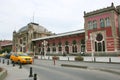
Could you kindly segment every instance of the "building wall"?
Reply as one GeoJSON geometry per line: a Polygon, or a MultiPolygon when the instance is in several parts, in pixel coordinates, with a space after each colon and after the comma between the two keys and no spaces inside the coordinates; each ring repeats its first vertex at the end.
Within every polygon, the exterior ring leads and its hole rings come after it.
{"type": "Polygon", "coordinates": [[[84,14],[85,26],[86,46],[86,53],[93,53],[91,52],[98,53],[102,53],[106,52],[106,53],[110,52],[108,53],[113,52],[118,52],[120,50],[119,39],[119,33],[118,18],[119,14],[117,10],[116,12],[116,9],[113,4],[109,7],[98,10],[88,13],[86,13],[84,14]],[[101,36],[102,38],[100,41],[101,36]]]}
{"type": "Polygon", "coordinates": [[[81,44],[81,41],[85,41],[85,37],[84,39],[85,34],[83,33],[78,33],[80,34],[76,34],[72,35],[73,34],[70,35],[58,37],[56,37],[45,39],[40,40],[36,41],[36,47],[37,47],[35,52],[39,54],[43,54],[44,56],[46,50],[46,54],[60,54],[61,55],[65,53],[66,54],[81,54],[81,52],[85,52],[85,43],[82,42],[81,44]],[[44,46],[43,42],[45,41],[48,43],[44,46]],[[81,47],[84,47],[84,50],[81,51],[81,47]]]}
{"type": "Polygon", "coordinates": [[[52,35],[52,33],[48,31],[43,27],[35,23],[29,23],[28,25],[20,29],[18,32],[14,31],[13,34],[13,52],[33,52],[33,48],[32,39],[37,38],[48,36],[52,35]]]}

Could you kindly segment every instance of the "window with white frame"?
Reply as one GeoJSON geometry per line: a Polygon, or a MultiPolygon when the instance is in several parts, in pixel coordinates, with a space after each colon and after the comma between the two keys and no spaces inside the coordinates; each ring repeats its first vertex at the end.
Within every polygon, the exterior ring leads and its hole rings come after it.
{"type": "Polygon", "coordinates": [[[89,21],[88,24],[88,29],[93,29],[93,26],[91,21],[89,21]]]}
{"type": "Polygon", "coordinates": [[[93,29],[97,28],[97,21],[95,19],[93,22],[93,29]]]}
{"type": "Polygon", "coordinates": [[[109,17],[108,17],[106,18],[105,19],[105,23],[106,27],[110,26],[111,25],[109,17]]]}
{"type": "Polygon", "coordinates": [[[104,19],[100,19],[100,26],[101,28],[105,27],[105,24],[104,19]]]}

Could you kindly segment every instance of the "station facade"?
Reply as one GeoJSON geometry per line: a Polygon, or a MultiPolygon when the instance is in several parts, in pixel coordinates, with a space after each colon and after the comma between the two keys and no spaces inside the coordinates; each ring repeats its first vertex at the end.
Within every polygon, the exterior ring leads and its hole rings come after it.
{"type": "Polygon", "coordinates": [[[85,51],[85,32],[83,28],[82,30],[78,30],[64,33],[54,35],[41,38],[35,39],[32,40],[34,44],[35,48],[35,53],[36,53],[40,54],[39,53],[43,55],[47,55],[46,54],[48,55],[51,54],[49,55],[54,54],[62,55],[66,54],[64,55],[73,54],[78,54],[82,53],[82,55],[85,51]]]}
{"type": "MultiPolygon", "coordinates": [[[[99,54],[110,54],[108,53],[118,54],[120,50],[120,6],[115,7],[113,3],[112,2],[111,6],[105,8],[90,12],[84,12],[84,29],[73,31],[57,34],[53,34],[40,37],[33,38],[29,39],[31,40],[31,43],[29,44],[33,44],[29,47],[33,47],[30,49],[37,54],[47,55],[52,54],[57,54],[61,55],[66,54],[92,54],[90,53],[99,54]]],[[[20,41],[19,39],[18,41],[20,41]]],[[[34,36],[34,33],[33,34],[34,36]]]]}

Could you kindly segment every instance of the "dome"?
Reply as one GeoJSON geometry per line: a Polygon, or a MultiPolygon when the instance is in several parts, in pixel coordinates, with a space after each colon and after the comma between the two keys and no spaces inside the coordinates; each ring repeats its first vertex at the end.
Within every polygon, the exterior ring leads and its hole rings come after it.
{"type": "Polygon", "coordinates": [[[28,25],[21,28],[21,30],[20,28],[18,32],[21,32],[28,31],[29,27],[33,27],[34,31],[39,32],[49,32],[47,29],[40,25],[36,23],[29,23],[28,25]]]}

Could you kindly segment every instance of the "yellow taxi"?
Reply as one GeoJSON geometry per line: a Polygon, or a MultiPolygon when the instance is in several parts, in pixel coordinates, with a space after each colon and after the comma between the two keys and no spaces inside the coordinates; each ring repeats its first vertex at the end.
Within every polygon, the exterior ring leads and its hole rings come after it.
{"type": "Polygon", "coordinates": [[[20,54],[16,53],[14,53],[10,56],[10,60],[13,62],[18,63],[28,63],[32,64],[33,60],[32,57],[29,56],[25,53],[18,53],[20,54]]]}
{"type": "Polygon", "coordinates": [[[1,55],[0,53],[0,57],[5,57],[6,53],[2,53],[1,55]]]}

